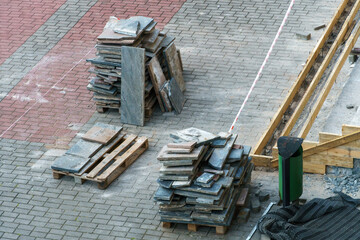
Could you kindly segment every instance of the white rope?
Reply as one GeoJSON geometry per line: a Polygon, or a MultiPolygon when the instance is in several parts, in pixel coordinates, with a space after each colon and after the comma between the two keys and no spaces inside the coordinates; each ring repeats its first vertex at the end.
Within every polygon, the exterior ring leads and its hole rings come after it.
{"type": "Polygon", "coordinates": [[[268,61],[268,60],[279,37],[281,33],[289,15],[294,4],[295,0],[291,0],[289,7],[278,30],[276,35],[272,43],[271,47],[270,47],[266,56],[260,68],[252,85],[249,91],[240,108],[228,132],[231,133],[233,130],[235,125],[238,120],[240,115],[250,96],[255,86],[258,81],[265,66],[268,61]]]}

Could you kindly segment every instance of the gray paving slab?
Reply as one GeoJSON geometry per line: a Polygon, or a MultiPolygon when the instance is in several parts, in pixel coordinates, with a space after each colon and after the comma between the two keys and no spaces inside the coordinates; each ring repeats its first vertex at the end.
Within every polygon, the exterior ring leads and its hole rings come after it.
{"type": "Polygon", "coordinates": [[[144,101],[145,87],[145,49],[129,47],[122,46],[122,70],[121,93],[121,122],[123,123],[135,125],[140,126],[144,126],[145,116],[145,105],[144,101]]]}

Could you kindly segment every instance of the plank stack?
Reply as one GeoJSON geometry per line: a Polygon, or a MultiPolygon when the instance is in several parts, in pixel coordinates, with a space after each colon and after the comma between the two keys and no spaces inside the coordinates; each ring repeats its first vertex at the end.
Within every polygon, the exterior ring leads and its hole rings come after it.
{"type": "Polygon", "coordinates": [[[176,143],[170,143],[164,146],[158,155],[158,159],[162,164],[158,181],[159,187],[153,198],[159,203],[159,211],[164,227],[170,227],[170,223],[183,223],[188,224],[188,230],[196,230],[197,226],[215,226],[218,234],[224,234],[231,222],[235,213],[236,204],[239,198],[244,183],[250,178],[253,165],[249,156],[251,148],[247,146],[243,146],[234,144],[237,134],[232,134],[221,133],[217,135],[195,128],[190,128],[171,134],[176,143]]]}
{"type": "Polygon", "coordinates": [[[176,49],[174,42],[175,38],[169,36],[154,27],[158,24],[151,18],[137,16],[121,20],[111,16],[104,29],[97,39],[96,52],[96,58],[86,60],[93,65],[89,71],[97,75],[90,80],[87,88],[94,92],[93,99],[96,103],[98,112],[103,112],[107,109],[112,108],[118,109],[121,114],[121,122],[143,126],[145,118],[147,119],[152,115],[154,107],[158,103],[162,112],[175,110],[179,114],[181,111],[185,101],[183,93],[185,90],[185,85],[182,74],[182,64],[179,50],[176,49]]]}
{"type": "Polygon", "coordinates": [[[143,153],[148,147],[148,139],[145,137],[141,137],[131,134],[121,134],[122,127],[115,126],[101,123],[96,123],[87,133],[62,156],[56,159],[52,166],[53,176],[55,179],[59,179],[63,176],[69,176],[74,177],[75,182],[82,183],[87,180],[98,183],[98,188],[105,189],[143,153]]]}

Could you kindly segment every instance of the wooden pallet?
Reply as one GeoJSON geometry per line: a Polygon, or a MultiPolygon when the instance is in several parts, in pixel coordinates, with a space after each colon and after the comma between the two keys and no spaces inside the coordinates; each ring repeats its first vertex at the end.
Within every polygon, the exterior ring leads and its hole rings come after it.
{"type": "Polygon", "coordinates": [[[135,135],[127,135],[119,138],[115,145],[111,147],[100,156],[96,159],[91,159],[89,163],[78,173],[72,173],[55,170],[52,170],[54,179],[59,179],[64,176],[69,176],[74,177],[75,182],[82,183],[87,180],[92,181],[97,183],[99,189],[105,189],[123,172],[148,148],[148,139],[145,137],[138,137],[135,135]]]}
{"type": "MultiPolygon", "coordinates": [[[[226,233],[229,227],[225,226],[208,225],[198,224],[193,224],[187,223],[188,231],[195,232],[197,232],[199,227],[203,226],[206,227],[215,227],[216,229],[216,234],[221,235],[227,234],[226,233]]],[[[162,222],[162,227],[167,228],[171,228],[173,223],[169,222],[162,222]]]]}
{"type": "Polygon", "coordinates": [[[120,108],[116,107],[110,107],[96,106],[96,111],[99,113],[103,113],[107,111],[109,109],[117,109],[119,112],[120,114],[120,108]]]}

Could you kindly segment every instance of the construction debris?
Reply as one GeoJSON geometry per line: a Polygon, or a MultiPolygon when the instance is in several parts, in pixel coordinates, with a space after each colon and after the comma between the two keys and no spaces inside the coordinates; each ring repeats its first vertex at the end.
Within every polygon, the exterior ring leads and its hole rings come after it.
{"type": "Polygon", "coordinates": [[[211,226],[216,226],[217,233],[222,234],[226,232],[226,228],[230,225],[234,215],[238,200],[240,195],[246,193],[245,200],[248,192],[243,190],[244,183],[249,181],[253,167],[249,154],[250,150],[245,152],[243,146],[237,146],[239,149],[233,148],[237,135],[230,135],[230,139],[224,147],[216,148],[212,147],[212,143],[217,139],[221,139],[221,137],[199,129],[193,128],[189,128],[170,135],[179,143],[170,143],[164,146],[158,155],[158,159],[162,164],[158,181],[159,187],[153,198],[159,203],[159,211],[164,227],[170,227],[171,223],[183,223],[188,224],[188,229],[192,231],[196,231],[197,227],[202,225],[211,226]],[[234,151],[238,152],[240,148],[241,152],[240,156],[231,160],[227,157],[234,151]]]}
{"type": "Polygon", "coordinates": [[[297,38],[299,39],[306,40],[310,40],[311,38],[311,33],[296,33],[297,38]]]}
{"type": "Polygon", "coordinates": [[[169,36],[155,28],[157,23],[151,18],[138,16],[127,19],[118,19],[115,17],[111,17],[104,28],[103,32],[98,36],[96,48],[97,49],[96,58],[86,60],[92,64],[90,72],[97,75],[90,80],[87,88],[94,93],[93,99],[96,103],[98,112],[103,112],[107,109],[112,108],[118,109],[121,114],[121,121],[125,123],[143,126],[145,120],[151,116],[156,103],[158,103],[162,112],[172,111],[174,109],[177,113],[181,112],[185,101],[183,93],[185,89],[185,85],[182,74],[182,62],[180,58],[180,52],[176,48],[174,42],[175,38],[169,36]]]}
{"type": "Polygon", "coordinates": [[[139,137],[135,135],[121,134],[122,127],[115,126],[101,123],[96,123],[85,135],[62,156],[56,159],[52,166],[53,176],[55,179],[59,179],[63,176],[72,176],[76,182],[82,183],[86,180],[97,182],[100,189],[105,189],[143,153],[148,147],[148,139],[145,137],[139,137]]]}
{"type": "Polygon", "coordinates": [[[326,27],[326,25],[325,24],[321,24],[321,25],[315,27],[314,30],[319,30],[326,27]]]}

